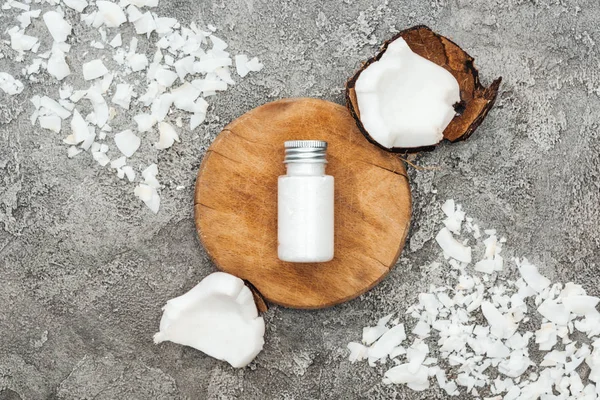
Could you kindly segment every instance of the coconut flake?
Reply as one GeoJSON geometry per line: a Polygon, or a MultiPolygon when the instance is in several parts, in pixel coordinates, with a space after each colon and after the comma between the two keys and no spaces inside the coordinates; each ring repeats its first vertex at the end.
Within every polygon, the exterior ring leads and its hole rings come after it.
{"type": "Polygon", "coordinates": [[[85,80],[92,80],[100,77],[108,73],[108,70],[100,59],[96,59],[89,62],[83,64],[83,75],[85,80]]]}
{"type": "Polygon", "coordinates": [[[94,159],[98,162],[99,165],[103,167],[105,166],[110,162],[110,158],[103,152],[98,151],[96,152],[92,151],[92,155],[94,159]]]}
{"type": "Polygon", "coordinates": [[[115,27],[119,27],[123,23],[127,21],[125,14],[119,5],[116,4],[109,1],[97,0],[96,3],[99,12],[98,15],[100,18],[97,27],[103,24],[105,26],[110,28],[115,27]]]}
{"type": "Polygon", "coordinates": [[[121,169],[127,178],[129,182],[133,182],[135,178],[135,172],[131,166],[123,166],[121,169]]]}
{"type": "Polygon", "coordinates": [[[351,363],[355,363],[357,361],[361,361],[367,358],[368,348],[360,343],[350,342],[347,346],[348,350],[350,351],[349,360],[351,363]]]}
{"type": "Polygon", "coordinates": [[[117,33],[113,39],[109,42],[109,45],[114,48],[120,47],[122,44],[122,40],[121,33],[117,33]]]}
{"type": "Polygon", "coordinates": [[[175,141],[179,142],[179,137],[173,126],[165,122],[160,122],[158,125],[160,135],[159,142],[155,143],[155,147],[160,150],[169,148],[173,145],[175,141]]]}
{"type": "Polygon", "coordinates": [[[459,261],[468,263],[471,262],[471,248],[462,244],[454,239],[451,232],[447,228],[443,228],[436,237],[436,241],[445,253],[449,256],[459,261]]]}
{"type": "Polygon", "coordinates": [[[250,71],[247,66],[248,61],[248,57],[246,55],[242,54],[240,55],[236,55],[235,58],[236,71],[240,77],[245,77],[250,71]]]}
{"type": "Polygon", "coordinates": [[[55,115],[50,115],[48,116],[40,116],[39,119],[40,126],[43,128],[48,129],[56,133],[59,133],[61,129],[61,118],[55,115]]]}
{"type": "Polygon", "coordinates": [[[246,63],[247,70],[254,72],[258,72],[263,69],[264,65],[262,63],[261,64],[256,56],[246,63]]]}
{"type": "Polygon", "coordinates": [[[392,350],[397,346],[401,344],[406,338],[406,336],[403,323],[395,326],[383,334],[375,344],[369,348],[368,355],[370,359],[378,360],[379,359],[384,358],[389,355],[392,350]]]}
{"type": "Polygon", "coordinates": [[[169,341],[195,348],[214,358],[226,361],[234,367],[240,368],[249,364],[263,348],[265,327],[264,320],[259,316],[252,294],[241,279],[222,272],[216,272],[206,277],[186,294],[168,301],[164,308],[159,331],[154,337],[155,343],[169,341]]]}
{"type": "Polygon", "coordinates": [[[127,110],[129,109],[130,104],[133,93],[133,89],[131,85],[125,83],[123,84],[117,84],[116,91],[112,99],[112,102],[118,105],[127,110]]]}
{"type": "Polygon", "coordinates": [[[156,189],[146,184],[140,183],[134,190],[134,194],[143,201],[150,210],[156,214],[158,212],[160,205],[160,198],[156,189]]]}
{"type": "Polygon", "coordinates": [[[155,117],[149,114],[139,114],[135,116],[134,117],[134,121],[136,122],[137,126],[137,130],[140,132],[146,132],[151,130],[154,125],[158,122],[155,117]]]}
{"type": "Polygon", "coordinates": [[[71,114],[71,113],[54,100],[46,96],[40,97],[40,107],[44,108],[63,119],[68,118],[71,114]]]}
{"type": "Polygon", "coordinates": [[[526,283],[534,290],[538,293],[550,285],[550,280],[540,274],[537,268],[533,265],[529,263],[527,259],[523,259],[522,261],[517,260],[517,264],[520,273],[526,283]]]}
{"type": "Polygon", "coordinates": [[[47,62],[47,72],[54,77],[59,80],[63,79],[71,73],[70,69],[66,61],[65,53],[56,46],[53,46],[52,51],[50,57],[47,62]]]}
{"type": "Polygon", "coordinates": [[[48,11],[43,15],[43,19],[51,35],[56,42],[65,42],[72,30],[72,26],[65,20],[62,15],[55,11],[48,11]]]}
{"type": "Polygon", "coordinates": [[[5,93],[9,95],[13,95],[18,94],[22,92],[24,87],[23,83],[19,80],[15,79],[12,75],[4,72],[0,72],[0,87],[5,93]]]}
{"type": "Polygon", "coordinates": [[[138,149],[142,141],[129,129],[116,134],[114,138],[115,143],[117,147],[121,152],[121,153],[127,157],[131,157],[138,149]]]}
{"type": "Polygon", "coordinates": [[[86,8],[88,4],[86,0],[62,0],[63,3],[70,8],[71,8],[81,13],[86,8]]]}
{"type": "Polygon", "coordinates": [[[418,391],[429,389],[428,368],[424,366],[419,367],[416,372],[412,372],[410,368],[410,364],[401,364],[386,371],[384,377],[384,383],[406,384],[410,389],[418,391]]]}

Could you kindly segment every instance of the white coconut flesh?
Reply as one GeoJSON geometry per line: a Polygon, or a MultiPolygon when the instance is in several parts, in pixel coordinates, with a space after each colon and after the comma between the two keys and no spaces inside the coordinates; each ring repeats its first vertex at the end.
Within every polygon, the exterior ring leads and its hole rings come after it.
{"type": "Polygon", "coordinates": [[[188,292],[167,302],[163,308],[164,312],[160,324],[160,331],[154,335],[155,344],[168,341],[195,348],[214,358],[225,361],[238,369],[249,364],[263,348],[265,327],[263,318],[259,317],[252,293],[240,278],[221,272],[217,272],[208,276],[188,292]]]}
{"type": "Polygon", "coordinates": [[[388,148],[415,148],[435,145],[443,139],[443,132],[455,115],[454,105],[460,101],[460,91],[458,82],[447,70],[413,52],[403,38],[398,38],[389,44],[386,51],[379,60],[371,64],[361,72],[355,83],[355,90],[361,122],[370,137],[382,146],[388,148]]]}

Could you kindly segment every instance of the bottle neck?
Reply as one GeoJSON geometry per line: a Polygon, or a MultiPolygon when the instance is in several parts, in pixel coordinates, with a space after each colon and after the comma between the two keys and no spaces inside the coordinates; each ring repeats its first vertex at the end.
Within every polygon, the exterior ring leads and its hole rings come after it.
{"type": "Polygon", "coordinates": [[[287,172],[287,176],[325,176],[325,163],[317,162],[301,163],[303,162],[296,162],[292,163],[286,163],[287,172]]]}

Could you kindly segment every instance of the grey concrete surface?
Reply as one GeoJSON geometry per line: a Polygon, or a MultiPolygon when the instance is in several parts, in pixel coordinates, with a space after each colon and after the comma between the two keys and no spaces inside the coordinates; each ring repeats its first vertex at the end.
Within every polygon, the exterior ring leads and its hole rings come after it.
{"type": "MultiPolygon", "coordinates": [[[[600,6],[596,0],[478,0],[386,1],[376,0],[315,1],[219,0],[215,1],[162,0],[157,14],[176,17],[182,22],[214,23],[233,50],[259,56],[266,68],[211,101],[213,107],[206,122],[195,132],[186,134],[177,149],[157,155],[149,147],[139,150],[140,163],[160,159],[160,179],[165,183],[160,214],[153,215],[132,195],[132,188],[86,158],[69,160],[58,135],[30,125],[27,118],[33,110],[28,100],[34,93],[58,93],[55,81],[46,76],[16,96],[0,95],[0,393],[0,399],[430,399],[447,398],[437,389],[421,392],[381,384],[382,369],[347,362],[346,342],[359,339],[362,327],[391,311],[403,311],[430,282],[421,269],[437,254],[434,242],[441,201],[453,197],[485,227],[495,228],[507,236],[506,254],[528,255],[551,279],[581,282],[590,294],[600,295],[600,59],[598,50],[600,6]],[[391,275],[372,291],[343,305],[319,311],[301,311],[272,307],[265,315],[267,329],[265,349],[247,369],[235,370],[192,349],[168,343],[156,347],[152,342],[165,301],[186,291],[215,269],[197,240],[192,217],[193,183],[204,152],[224,124],[255,106],[281,97],[311,96],[343,103],[343,83],[394,31],[422,23],[454,39],[475,57],[485,83],[498,76],[505,78],[496,106],[474,136],[464,144],[444,145],[416,160],[419,165],[438,167],[427,171],[410,170],[415,214],[406,248],[391,275]]],[[[0,60],[0,69],[20,76],[21,66],[6,58],[0,60]]],[[[0,11],[1,36],[10,19],[7,11],[0,11]]],[[[86,56],[72,53],[70,61],[77,69],[86,56]]],[[[6,44],[0,43],[5,55],[14,54],[6,44]]],[[[87,40],[84,31],[73,40],[87,40]]],[[[41,34],[43,26],[38,23],[33,31],[41,34]]]]}

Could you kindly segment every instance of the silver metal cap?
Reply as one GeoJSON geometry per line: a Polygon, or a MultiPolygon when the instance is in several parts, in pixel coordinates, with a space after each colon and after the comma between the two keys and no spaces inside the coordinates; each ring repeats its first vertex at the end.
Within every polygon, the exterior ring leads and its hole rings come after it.
{"type": "Polygon", "coordinates": [[[316,140],[294,140],[284,142],[285,152],[285,156],[284,163],[327,163],[326,157],[327,143],[326,141],[316,140]]]}

